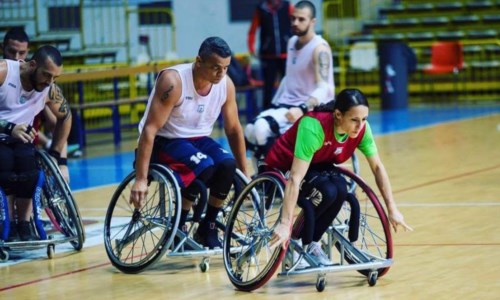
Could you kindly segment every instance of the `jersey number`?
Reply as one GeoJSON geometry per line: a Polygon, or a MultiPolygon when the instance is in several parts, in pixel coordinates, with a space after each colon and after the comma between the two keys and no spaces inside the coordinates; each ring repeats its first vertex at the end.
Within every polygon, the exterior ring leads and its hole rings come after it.
{"type": "Polygon", "coordinates": [[[196,153],[196,154],[191,156],[190,159],[190,160],[196,164],[199,164],[202,159],[206,159],[207,157],[206,155],[200,152],[196,153]]]}

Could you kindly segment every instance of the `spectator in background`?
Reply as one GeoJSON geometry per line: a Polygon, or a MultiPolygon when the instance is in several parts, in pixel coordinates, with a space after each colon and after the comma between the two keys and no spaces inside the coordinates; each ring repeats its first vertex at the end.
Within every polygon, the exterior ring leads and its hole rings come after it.
{"type": "Polygon", "coordinates": [[[289,1],[275,0],[265,0],[257,6],[252,21],[250,29],[248,33],[248,47],[251,55],[256,55],[255,46],[255,37],[257,29],[260,28],[259,45],[258,58],[259,56],[262,77],[264,82],[263,109],[267,109],[271,107],[271,103],[273,96],[275,83],[279,73],[283,77],[285,73],[287,50],[287,43],[291,35],[290,17],[293,7],[289,1]]]}
{"type": "Polygon", "coordinates": [[[29,50],[28,48],[29,40],[28,36],[24,30],[20,28],[12,28],[5,34],[2,46],[3,50],[3,58],[6,59],[16,60],[20,60],[24,61],[28,54],[29,50]]]}
{"type": "Polygon", "coordinates": [[[316,106],[333,99],[335,87],[334,82],[332,52],[328,42],[314,32],[314,28],[316,21],[316,9],[311,1],[299,1],[295,6],[290,18],[291,29],[294,34],[288,41],[288,54],[286,68],[286,75],[282,80],[276,93],[273,98],[273,107],[261,112],[252,123],[247,124],[245,131],[247,146],[253,152],[254,166],[264,157],[276,138],[292,126],[294,122],[316,106]]]}

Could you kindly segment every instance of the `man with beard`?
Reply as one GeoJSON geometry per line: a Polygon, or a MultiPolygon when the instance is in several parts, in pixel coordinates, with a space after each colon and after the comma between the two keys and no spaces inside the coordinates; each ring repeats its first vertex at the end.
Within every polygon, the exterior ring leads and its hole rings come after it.
{"type": "Polygon", "coordinates": [[[218,37],[209,37],[203,41],[199,49],[195,62],[182,64],[166,68],[159,73],[149,98],[145,113],[139,125],[140,134],[135,164],[136,178],[131,190],[130,201],[137,208],[141,208],[146,202],[148,179],[148,170],[150,162],[159,163],[169,166],[182,190],[182,209],[178,228],[186,232],[185,223],[194,201],[199,193],[198,185],[190,184],[197,178],[211,189],[205,216],[194,235],[194,240],[202,245],[211,249],[221,247],[215,222],[218,214],[231,187],[237,167],[246,174],[246,152],[243,133],[239,120],[234,85],[231,79],[226,75],[231,59],[231,50],[225,41],[218,37]],[[224,130],[233,154],[226,150],[217,142],[210,137],[214,125],[221,113],[224,121],[224,130]]]}
{"type": "MultiPolygon", "coordinates": [[[[52,46],[41,46],[29,61],[0,60],[0,186],[7,197],[10,223],[7,241],[11,242],[36,240],[37,238],[31,230],[30,221],[33,212],[32,197],[39,179],[39,172],[37,168],[35,157],[35,148],[33,142],[37,133],[32,127],[35,116],[47,106],[56,117],[57,121],[54,131],[54,140],[49,152],[57,161],[58,165],[66,165],[66,159],[60,157],[71,127],[71,116],[67,102],[59,88],[54,84],[55,80],[62,72],[62,58],[60,52],[52,46]]],[[[68,177],[67,168],[62,169],[63,176],[68,177]]]]}
{"type": "Polygon", "coordinates": [[[257,116],[253,123],[248,124],[244,130],[248,148],[254,152],[254,156],[257,160],[261,160],[277,137],[286,131],[298,119],[316,106],[334,98],[334,87],[332,53],[329,45],[322,37],[316,34],[314,30],[316,10],[313,4],[309,1],[299,1],[294,7],[291,17],[291,28],[294,35],[290,38],[287,48],[288,52],[286,66],[286,75],[283,79],[273,99],[273,108],[264,111],[257,116]]]}

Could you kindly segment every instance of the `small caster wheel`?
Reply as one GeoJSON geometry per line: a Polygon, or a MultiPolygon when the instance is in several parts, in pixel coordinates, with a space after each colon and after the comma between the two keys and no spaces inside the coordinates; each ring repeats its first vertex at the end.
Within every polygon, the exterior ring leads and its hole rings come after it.
{"type": "Polygon", "coordinates": [[[47,255],[49,259],[52,259],[54,257],[55,249],[55,245],[53,244],[49,244],[47,247],[47,255]]]}
{"type": "Polygon", "coordinates": [[[316,288],[318,292],[323,292],[326,286],[326,278],[324,277],[318,277],[316,285],[316,288]]]}
{"type": "Polygon", "coordinates": [[[5,250],[4,249],[0,249],[0,262],[4,262],[8,261],[9,257],[9,253],[5,250]]]}
{"type": "Polygon", "coordinates": [[[199,265],[201,271],[203,272],[207,272],[209,269],[209,260],[210,262],[209,258],[203,258],[200,264],[199,265]]]}
{"type": "Polygon", "coordinates": [[[377,282],[378,276],[376,272],[371,272],[368,277],[368,282],[369,286],[375,286],[377,282]]]}

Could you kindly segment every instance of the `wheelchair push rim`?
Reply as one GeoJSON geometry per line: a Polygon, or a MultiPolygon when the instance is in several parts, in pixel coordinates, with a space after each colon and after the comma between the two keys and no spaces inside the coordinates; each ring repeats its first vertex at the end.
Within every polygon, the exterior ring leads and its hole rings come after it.
{"type": "Polygon", "coordinates": [[[106,252],[112,264],[124,273],[138,273],[148,268],[160,259],[169,248],[176,234],[180,216],[180,189],[171,171],[162,166],[153,164],[148,173],[148,191],[146,203],[141,209],[136,209],[129,202],[130,191],[136,176],[135,170],[124,179],[115,192],[108,207],[104,227],[104,239],[106,252]]]}
{"type": "Polygon", "coordinates": [[[224,262],[227,274],[233,285],[240,290],[247,291],[254,290],[264,285],[273,275],[279,266],[287,250],[277,246],[273,251],[269,247],[269,241],[273,231],[279,220],[284,192],[284,183],[275,173],[264,173],[259,175],[247,185],[237,199],[229,217],[224,238],[224,262]]]}

